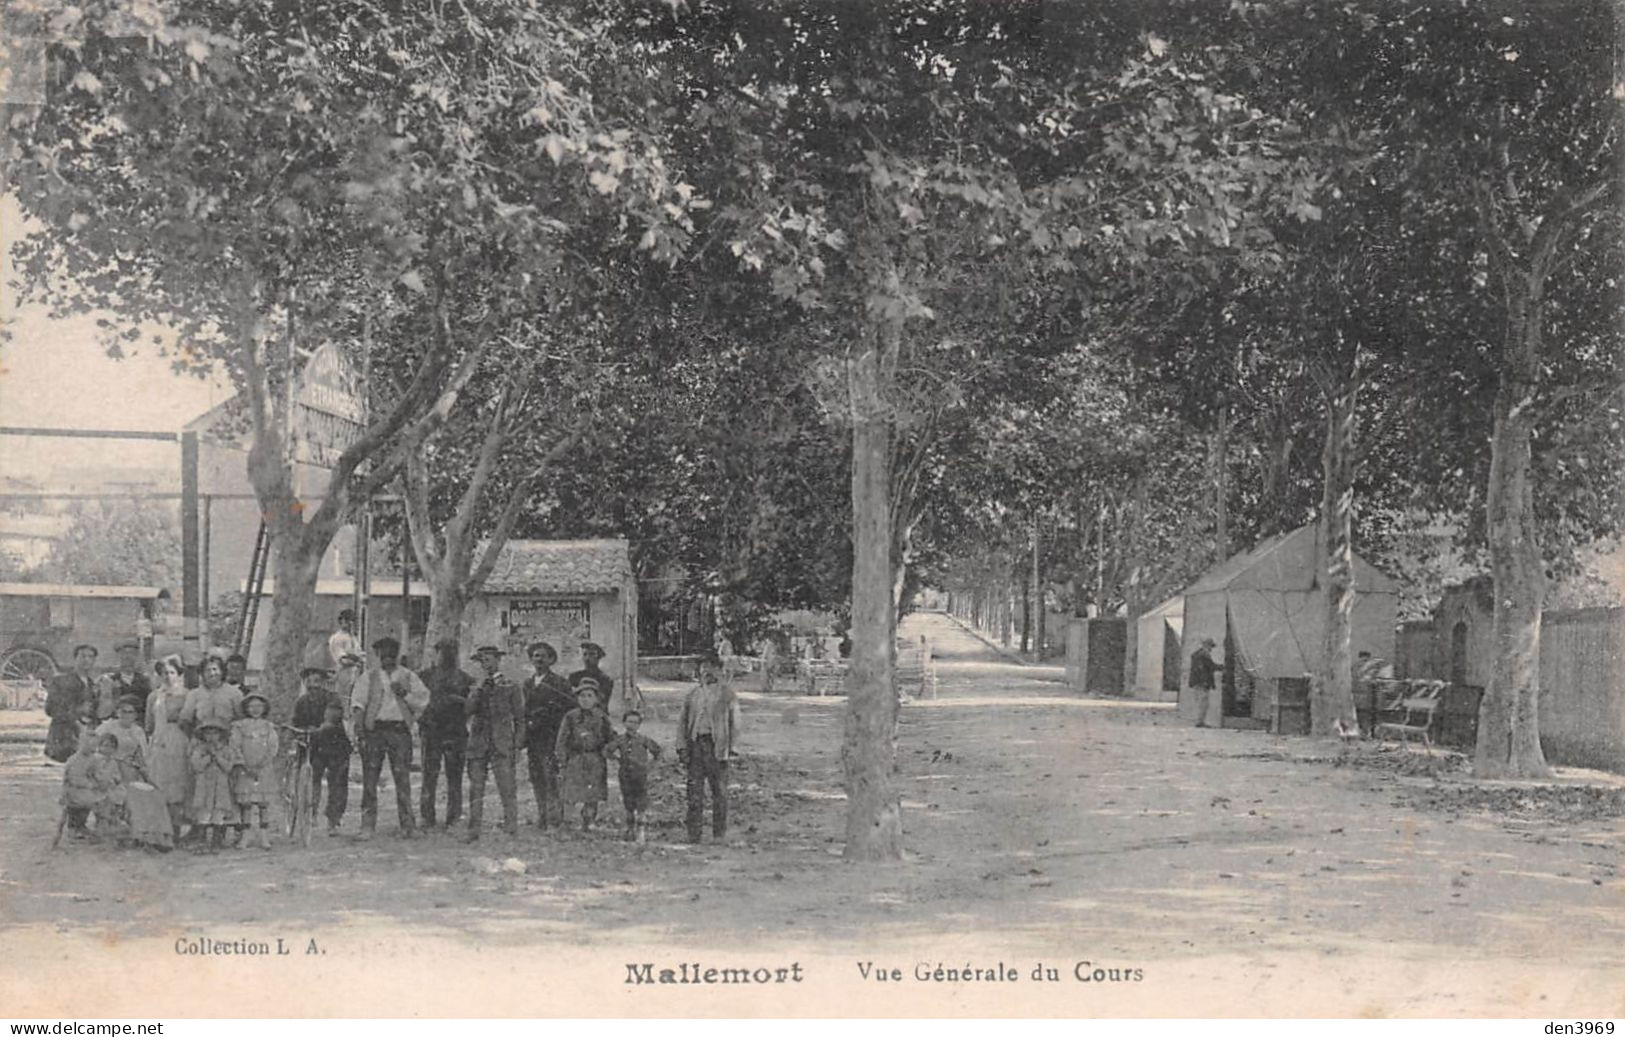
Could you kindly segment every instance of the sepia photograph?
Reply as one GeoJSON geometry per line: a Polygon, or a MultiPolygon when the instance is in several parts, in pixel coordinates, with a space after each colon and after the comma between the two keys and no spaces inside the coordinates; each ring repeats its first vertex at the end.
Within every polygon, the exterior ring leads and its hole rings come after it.
{"type": "Polygon", "coordinates": [[[1053,1018],[1528,1019],[1574,1028],[1625,1015],[1625,7],[1585,0],[0,0],[0,1014],[19,1019],[1053,1018]]]}

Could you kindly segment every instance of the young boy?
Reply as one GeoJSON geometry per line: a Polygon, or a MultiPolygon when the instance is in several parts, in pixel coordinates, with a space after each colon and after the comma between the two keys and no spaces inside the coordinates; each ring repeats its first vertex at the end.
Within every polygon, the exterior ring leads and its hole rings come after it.
{"type": "Polygon", "coordinates": [[[598,806],[607,799],[607,763],[605,752],[614,737],[612,724],[600,705],[599,691],[595,680],[586,677],[580,684],[577,695],[579,706],[564,717],[556,744],[556,752],[561,760],[561,800],[567,812],[580,803],[581,831],[587,833],[596,819],[598,806]]]}
{"type": "Polygon", "coordinates": [[[94,811],[98,833],[110,824],[114,808],[123,800],[119,766],[115,757],[119,746],[118,738],[110,733],[100,736],[88,733],[80,741],[78,749],[66,763],[61,803],[66,810],[69,829],[76,833],[86,833],[88,816],[94,811]]]}
{"type": "Polygon", "coordinates": [[[645,842],[645,814],[648,808],[648,775],[652,765],[661,755],[661,746],[652,739],[640,733],[641,715],[637,710],[632,710],[623,715],[624,732],[612,741],[608,753],[618,759],[618,780],[622,796],[626,827],[625,839],[645,842]]]}
{"type": "Polygon", "coordinates": [[[352,752],[352,745],[344,726],[344,709],[336,699],[329,699],[320,728],[311,735],[310,748],[313,777],[312,803],[319,803],[324,780],[327,786],[326,816],[328,836],[337,836],[348,802],[349,765],[352,752]]]}

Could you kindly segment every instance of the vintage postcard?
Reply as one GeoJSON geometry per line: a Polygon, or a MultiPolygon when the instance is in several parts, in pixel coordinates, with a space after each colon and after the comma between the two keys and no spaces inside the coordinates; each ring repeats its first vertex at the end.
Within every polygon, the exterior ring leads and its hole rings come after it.
{"type": "Polygon", "coordinates": [[[1572,1022],[1625,1015],[1625,553],[1621,553],[1622,97],[1617,4],[1172,2],[462,0],[424,4],[5,0],[0,33],[0,186],[0,1006],[13,1018],[690,1017],[1533,1017],[1572,1022]]]}

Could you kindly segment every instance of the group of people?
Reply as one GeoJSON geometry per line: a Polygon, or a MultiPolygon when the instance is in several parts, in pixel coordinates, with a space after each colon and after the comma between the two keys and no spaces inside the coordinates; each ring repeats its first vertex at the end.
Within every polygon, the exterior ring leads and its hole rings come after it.
{"type": "MultiPolygon", "coordinates": [[[[463,671],[455,639],[438,643],[435,664],[417,674],[401,663],[399,642],[387,637],[374,641],[371,666],[363,657],[346,613],[324,659],[305,664],[289,726],[271,723],[268,698],[244,684],[246,665],[239,656],[204,660],[199,687],[187,688],[180,658],[157,660],[152,681],[139,671],[137,644],[119,645],[119,670],[98,676],[94,646],[77,647],[73,672],[54,677],[49,689],[47,755],[65,764],[62,825],[76,835],[112,829],[116,836],[165,851],[188,837],[198,852],[216,852],[232,837],[236,845],[269,847],[268,820],[271,793],[280,788],[283,762],[309,760],[330,836],[339,832],[348,806],[351,759],[359,753],[362,768],[361,839],[371,839],[377,828],[379,789],[386,765],[394,788],[400,837],[438,826],[441,777],[445,779],[443,824],[448,831],[463,820],[465,771],[467,779],[466,841],[480,840],[487,781],[494,775],[507,834],[519,832],[518,756],[525,752],[537,826],[594,825],[608,796],[608,762],[615,760],[627,840],[645,838],[650,776],[663,748],[642,732],[639,710],[623,711],[618,731],[606,710],[615,682],[600,667],[604,649],[591,641],[581,644],[582,668],[566,676],[556,673],[558,650],[539,640],[526,648],[533,673],[517,684],[501,673],[503,650],[487,644],[473,653],[479,675],[463,671]],[[421,795],[414,811],[411,769],[415,752],[421,751],[421,795]]],[[[722,677],[720,659],[712,652],[701,659],[698,683],[685,700],[678,728],[678,756],[686,768],[686,836],[695,843],[702,838],[707,792],[712,804],[712,838],[721,841],[727,829],[727,769],[739,720],[739,703],[722,677]]]]}
{"type": "Polygon", "coordinates": [[[157,660],[150,678],[139,668],[139,645],[133,641],[118,645],[119,669],[107,674],[96,674],[97,648],[86,644],[75,646],[73,671],[51,678],[45,707],[50,720],[45,753],[65,765],[59,833],[113,837],[165,851],[174,847],[184,832],[196,835],[203,848],[219,848],[229,827],[246,846],[251,827],[262,846],[269,848],[267,823],[279,738],[266,697],[242,685],[247,665],[241,656],[209,657],[202,663],[199,687],[187,687],[183,661],[176,655],[157,660]]]}

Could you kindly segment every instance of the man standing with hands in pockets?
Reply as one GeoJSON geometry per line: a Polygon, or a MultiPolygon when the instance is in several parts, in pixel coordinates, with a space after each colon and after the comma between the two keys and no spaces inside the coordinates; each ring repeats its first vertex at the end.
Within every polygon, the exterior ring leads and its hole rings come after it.
{"type": "Polygon", "coordinates": [[[351,710],[361,742],[363,770],[362,839],[370,839],[375,833],[378,809],[378,784],[386,757],[395,791],[401,838],[412,838],[415,834],[410,775],[413,724],[427,706],[431,695],[418,676],[399,664],[399,641],[385,637],[374,643],[378,666],[366,669],[356,681],[351,696],[351,710]]]}
{"type": "Polygon", "coordinates": [[[476,657],[485,674],[474,686],[467,699],[466,710],[471,722],[467,748],[470,788],[466,842],[475,842],[480,838],[487,773],[494,770],[504,813],[504,830],[510,837],[518,834],[518,815],[515,766],[517,754],[524,740],[526,703],[523,690],[499,673],[503,652],[495,646],[488,645],[477,649],[476,657]]]}

